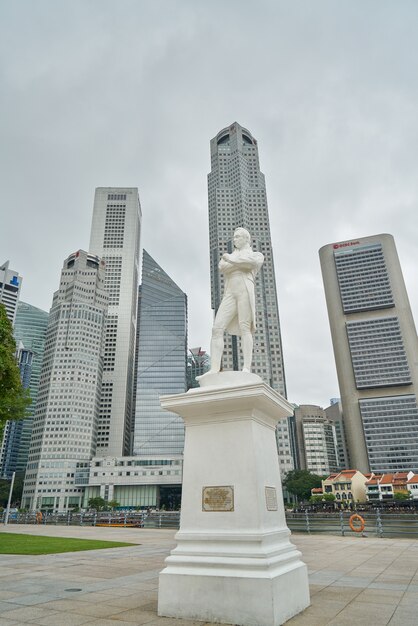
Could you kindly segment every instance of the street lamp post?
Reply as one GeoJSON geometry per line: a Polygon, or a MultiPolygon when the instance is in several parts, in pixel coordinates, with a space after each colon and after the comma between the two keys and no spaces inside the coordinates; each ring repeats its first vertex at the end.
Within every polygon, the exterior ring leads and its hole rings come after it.
{"type": "Polygon", "coordinates": [[[13,472],[11,482],[8,500],[5,517],[4,524],[7,525],[8,523],[11,501],[13,491],[15,476],[15,472],[13,472]]]}

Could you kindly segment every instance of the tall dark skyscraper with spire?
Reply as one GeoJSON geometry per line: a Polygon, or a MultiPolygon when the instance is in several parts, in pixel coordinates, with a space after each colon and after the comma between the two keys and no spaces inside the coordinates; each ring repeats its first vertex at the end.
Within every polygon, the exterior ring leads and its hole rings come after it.
{"type": "MultiPolygon", "coordinates": [[[[285,396],[286,392],[277,297],[265,181],[264,174],[260,171],[257,142],[248,131],[236,123],[222,130],[211,141],[211,171],[208,177],[212,307],[216,313],[220,304],[223,291],[223,278],[218,269],[218,265],[221,253],[233,251],[232,235],[235,228],[242,226],[252,234],[252,248],[263,253],[265,260],[256,282],[256,303],[257,329],[254,346],[253,372],[258,374],[265,382],[285,396]]],[[[223,365],[225,369],[241,369],[241,355],[238,346],[239,338],[229,337],[224,355],[223,365]]]]}
{"type": "MultiPolygon", "coordinates": [[[[211,171],[208,176],[209,232],[212,307],[216,313],[221,301],[223,292],[223,277],[217,269],[221,253],[233,251],[232,235],[235,228],[244,227],[251,233],[253,249],[264,254],[265,260],[256,281],[256,318],[257,328],[254,339],[254,350],[252,370],[273,388],[286,397],[286,387],[274,266],[264,174],[260,171],[257,141],[249,131],[235,122],[222,130],[211,141],[211,171]]],[[[227,335],[223,360],[223,368],[229,370],[242,368],[239,338],[227,335]]],[[[293,468],[286,422],[278,425],[278,441],[282,471],[287,471],[293,468]]]]}

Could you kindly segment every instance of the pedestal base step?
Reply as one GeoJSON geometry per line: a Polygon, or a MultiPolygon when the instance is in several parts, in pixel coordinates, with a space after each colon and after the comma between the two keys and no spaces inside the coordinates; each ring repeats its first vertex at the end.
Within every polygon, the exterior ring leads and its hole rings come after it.
{"type": "Polygon", "coordinates": [[[160,573],[159,586],[158,615],[162,616],[219,623],[235,624],[241,626],[279,626],[309,606],[309,591],[306,565],[300,562],[296,567],[273,578],[263,578],[231,576],[210,576],[171,574],[160,573]]]}

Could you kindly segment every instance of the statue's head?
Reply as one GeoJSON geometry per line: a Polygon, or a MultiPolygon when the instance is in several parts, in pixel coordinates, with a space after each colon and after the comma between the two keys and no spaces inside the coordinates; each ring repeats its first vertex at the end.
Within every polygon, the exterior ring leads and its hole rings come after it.
{"type": "Polygon", "coordinates": [[[233,240],[234,242],[234,246],[239,249],[240,249],[244,246],[250,245],[251,239],[250,233],[244,228],[242,227],[238,227],[234,232],[233,240]]]}

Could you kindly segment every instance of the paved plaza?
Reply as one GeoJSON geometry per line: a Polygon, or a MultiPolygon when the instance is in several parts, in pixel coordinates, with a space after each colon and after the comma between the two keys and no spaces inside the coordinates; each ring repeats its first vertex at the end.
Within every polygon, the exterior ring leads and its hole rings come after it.
{"type": "MultiPolygon", "coordinates": [[[[157,617],[158,572],[163,568],[164,559],[175,544],[173,530],[14,525],[0,526],[0,531],[56,536],[126,541],[139,544],[133,547],[37,556],[0,555],[0,626],[15,626],[25,624],[60,626],[129,626],[147,624],[151,626],[203,626],[202,622],[157,617]]],[[[301,551],[308,566],[312,606],[286,623],[290,626],[350,626],[354,625],[377,626],[416,626],[418,622],[418,541],[405,539],[382,539],[355,536],[345,537],[292,534],[292,540],[301,551]]]]}

